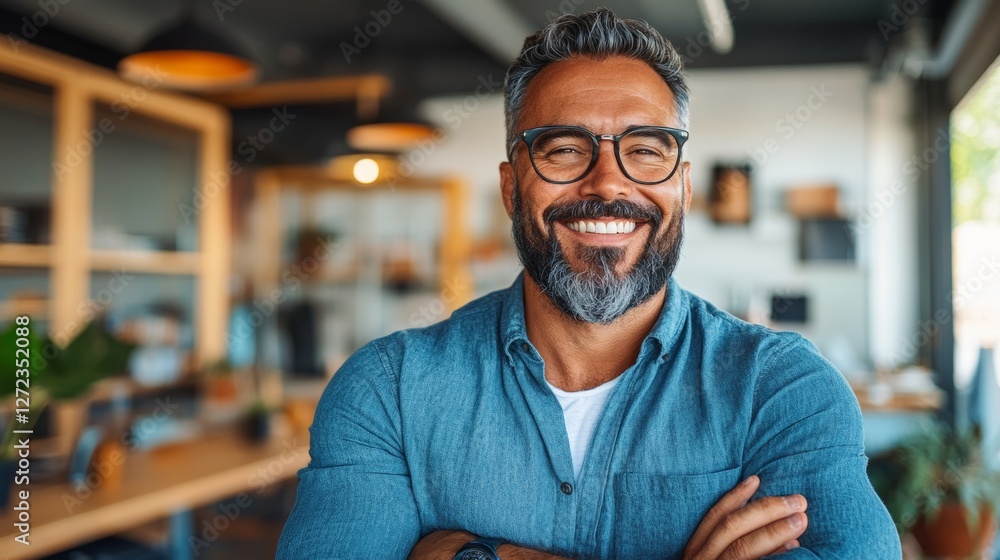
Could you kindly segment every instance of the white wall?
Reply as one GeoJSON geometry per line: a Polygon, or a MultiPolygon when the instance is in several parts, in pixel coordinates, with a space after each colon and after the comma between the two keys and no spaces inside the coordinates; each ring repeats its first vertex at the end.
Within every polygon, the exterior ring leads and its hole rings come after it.
{"type": "MultiPolygon", "coordinates": [[[[846,344],[862,357],[868,354],[867,286],[866,255],[861,249],[857,264],[802,264],[797,258],[797,223],[784,212],[784,193],[790,186],[832,182],[840,188],[845,210],[855,208],[865,197],[867,178],[867,147],[866,120],[867,73],[863,66],[837,66],[691,71],[689,76],[692,93],[690,139],[687,151],[696,196],[707,197],[713,164],[750,161],[752,165],[753,217],[750,227],[716,227],[703,212],[690,215],[682,260],[676,276],[686,288],[725,308],[742,307],[745,300],[766,304],[772,292],[800,292],[809,296],[809,323],[800,330],[823,349],[846,344]]],[[[856,369],[856,365],[840,364],[844,370],[856,369]]]]}
{"type": "MultiPolygon", "coordinates": [[[[731,308],[749,298],[762,301],[773,290],[806,292],[810,297],[810,324],[803,332],[826,351],[846,343],[866,362],[872,351],[880,358],[899,346],[900,337],[915,323],[916,295],[915,234],[913,201],[892,205],[892,217],[880,216],[859,230],[857,264],[802,264],[797,260],[796,222],[783,211],[784,191],[791,185],[832,181],[841,188],[845,212],[855,217],[868,210],[877,188],[883,188],[894,172],[899,173],[909,146],[906,142],[906,84],[872,86],[863,65],[691,71],[689,76],[693,97],[691,109],[691,139],[686,150],[697,196],[707,196],[713,163],[753,161],[754,217],[750,227],[717,227],[700,211],[688,217],[685,245],[677,276],[683,286],[724,308],[731,308]]],[[[504,155],[502,97],[497,94],[486,97],[467,96],[429,100],[421,109],[425,117],[444,126],[449,136],[415,159],[419,173],[458,173],[467,178],[474,192],[468,219],[475,236],[510,230],[500,204],[497,167],[504,155]]]]}

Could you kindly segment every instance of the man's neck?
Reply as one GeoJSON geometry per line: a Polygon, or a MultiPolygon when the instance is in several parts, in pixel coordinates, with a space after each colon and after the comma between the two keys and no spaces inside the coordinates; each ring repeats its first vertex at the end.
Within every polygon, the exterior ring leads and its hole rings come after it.
{"type": "Polygon", "coordinates": [[[595,387],[615,378],[635,363],[642,343],[656,322],[666,298],[666,286],[651,298],[608,325],[593,324],[577,321],[560,311],[528,274],[523,271],[525,321],[528,338],[540,353],[546,365],[545,376],[549,383],[565,391],[579,391],[595,387]]]}

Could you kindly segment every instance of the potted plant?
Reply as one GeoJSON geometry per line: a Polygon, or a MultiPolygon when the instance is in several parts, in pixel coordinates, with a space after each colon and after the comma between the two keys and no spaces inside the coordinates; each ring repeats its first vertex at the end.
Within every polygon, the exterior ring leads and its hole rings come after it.
{"type": "Polygon", "coordinates": [[[206,366],[202,374],[206,397],[214,402],[225,403],[231,403],[237,401],[239,396],[239,390],[234,369],[227,359],[221,359],[206,366]]]}
{"type": "Polygon", "coordinates": [[[910,531],[927,556],[967,558],[980,553],[991,543],[994,534],[996,515],[1000,510],[1000,473],[988,469],[983,459],[981,439],[978,430],[955,431],[946,423],[938,421],[925,424],[914,434],[888,453],[872,460],[869,466],[869,475],[876,490],[885,503],[901,534],[910,531]]]}
{"type": "Polygon", "coordinates": [[[252,442],[262,442],[268,439],[271,434],[271,430],[272,410],[260,399],[256,399],[248,408],[243,418],[243,431],[245,436],[252,442]]]}
{"type": "MultiPolygon", "coordinates": [[[[133,346],[120,341],[96,323],[90,322],[64,347],[59,347],[53,340],[32,334],[28,336],[29,374],[18,377],[15,360],[0,360],[0,401],[14,405],[5,407],[11,414],[0,421],[4,434],[0,446],[0,475],[0,502],[5,504],[11,481],[12,466],[16,464],[15,446],[17,439],[14,430],[31,430],[43,410],[52,402],[71,403],[84,394],[99,380],[124,371],[133,346]],[[14,409],[23,407],[25,394],[15,392],[18,387],[27,392],[30,406],[25,423],[19,422],[13,415],[14,409]],[[18,378],[29,380],[18,384],[18,378]]],[[[72,445],[83,426],[85,406],[66,405],[62,419],[57,418],[54,423],[68,433],[58,433],[60,438],[72,445]]],[[[0,334],[0,348],[13,349],[17,338],[16,325],[12,324],[0,334]]]]}

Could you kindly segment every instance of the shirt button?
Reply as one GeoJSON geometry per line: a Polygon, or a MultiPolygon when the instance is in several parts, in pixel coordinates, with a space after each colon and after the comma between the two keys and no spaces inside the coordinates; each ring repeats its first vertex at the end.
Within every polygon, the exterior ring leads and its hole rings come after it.
{"type": "Polygon", "coordinates": [[[567,482],[562,482],[560,486],[560,489],[564,494],[568,495],[572,494],[573,490],[573,485],[567,482]]]}
{"type": "Polygon", "coordinates": [[[523,342],[522,341],[521,346],[522,351],[527,352],[529,352],[530,348],[530,346],[527,342],[523,342]]]}

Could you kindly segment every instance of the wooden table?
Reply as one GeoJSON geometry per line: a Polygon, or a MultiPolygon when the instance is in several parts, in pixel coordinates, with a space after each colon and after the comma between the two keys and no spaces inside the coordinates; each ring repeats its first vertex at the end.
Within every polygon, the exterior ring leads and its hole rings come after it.
{"type": "Polygon", "coordinates": [[[121,481],[117,484],[99,482],[93,492],[77,491],[68,483],[30,484],[30,545],[26,546],[14,540],[17,534],[11,509],[17,502],[17,493],[24,487],[12,486],[11,506],[1,516],[0,558],[13,559],[37,558],[87,542],[129,530],[159,519],[171,517],[175,557],[189,558],[194,555],[188,539],[191,534],[192,509],[245,493],[244,503],[278,482],[293,478],[308,462],[308,433],[300,433],[270,440],[260,444],[249,443],[233,432],[228,431],[149,451],[127,454],[121,481]]]}

